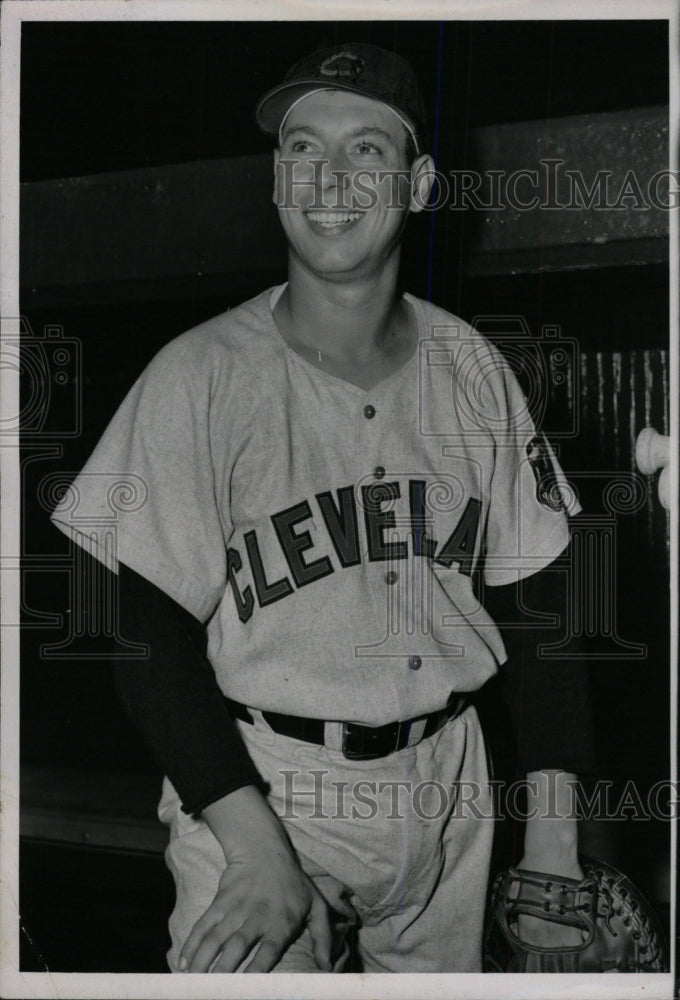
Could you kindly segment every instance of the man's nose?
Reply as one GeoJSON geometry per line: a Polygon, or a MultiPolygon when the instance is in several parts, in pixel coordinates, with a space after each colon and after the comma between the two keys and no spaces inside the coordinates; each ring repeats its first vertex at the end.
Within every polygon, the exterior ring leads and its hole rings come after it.
{"type": "MultiPolygon", "coordinates": [[[[322,164],[319,178],[322,192],[326,196],[335,197],[342,204],[343,197],[351,185],[351,164],[344,151],[340,150],[328,150],[322,164]]],[[[332,207],[329,203],[328,207],[332,207]]]]}

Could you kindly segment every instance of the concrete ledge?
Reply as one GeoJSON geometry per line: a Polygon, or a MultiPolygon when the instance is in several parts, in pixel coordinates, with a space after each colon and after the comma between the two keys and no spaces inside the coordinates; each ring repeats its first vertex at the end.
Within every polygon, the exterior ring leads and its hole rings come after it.
{"type": "Polygon", "coordinates": [[[20,836],[28,838],[85,846],[146,853],[162,853],[167,843],[167,830],[156,816],[156,806],[161,793],[160,780],[154,776],[104,773],[61,768],[24,766],[21,772],[20,797],[20,836]]]}
{"type": "MultiPolygon", "coordinates": [[[[173,297],[179,287],[192,296],[262,285],[261,274],[284,274],[286,247],[272,200],[272,160],[265,154],[23,184],[21,194],[21,283],[24,309],[67,301],[132,301],[142,295],[173,297]]],[[[480,175],[478,191],[461,196],[473,181],[451,181],[447,204],[437,210],[452,217],[462,211],[468,272],[472,275],[529,272],[655,262],[668,260],[668,183],[654,182],[668,165],[668,107],[652,107],[484,127],[471,132],[466,173],[480,175]],[[511,185],[520,170],[526,174],[511,185]]]]}

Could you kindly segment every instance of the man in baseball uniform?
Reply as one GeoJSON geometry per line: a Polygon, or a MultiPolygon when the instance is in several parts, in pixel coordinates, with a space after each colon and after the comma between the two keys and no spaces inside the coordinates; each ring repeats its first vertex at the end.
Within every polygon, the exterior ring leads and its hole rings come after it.
{"type": "Polygon", "coordinates": [[[104,481],[111,472],[136,483],[142,499],[115,512],[122,634],[149,644],[148,661],[119,663],[116,676],[121,699],[167,774],[159,814],[171,829],[166,858],[177,885],[169,963],[172,971],[339,971],[346,965],[348,929],[357,927],[358,957],[364,971],[473,972],[481,969],[481,938],[493,825],[485,746],[473,702],[474,692],[505,667],[506,647],[521,637],[521,665],[506,673],[507,702],[516,713],[520,764],[531,779],[523,863],[531,869],[579,877],[575,824],[565,805],[569,779],[591,765],[583,666],[538,664],[535,615],[521,628],[519,605],[559,619],[565,608],[564,574],[553,569],[569,550],[568,514],[579,510],[547,443],[533,425],[519,386],[500,354],[463,321],[398,289],[400,247],[408,217],[426,207],[435,171],[425,143],[425,117],[414,73],[398,54],[350,42],[306,57],[257,106],[258,125],[276,138],[273,197],[288,241],[288,281],[174,339],[155,357],[129,393],[53,520],[101,560],[111,558],[84,524],[111,516],[104,481]]]}

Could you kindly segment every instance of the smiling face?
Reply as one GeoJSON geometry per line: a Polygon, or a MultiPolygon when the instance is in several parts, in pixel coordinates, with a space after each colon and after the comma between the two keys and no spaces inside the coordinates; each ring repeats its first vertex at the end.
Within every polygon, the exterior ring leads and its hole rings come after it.
{"type": "Polygon", "coordinates": [[[410,169],[406,159],[407,131],[401,120],[387,106],[360,95],[341,91],[321,91],[307,96],[292,108],[283,125],[280,150],[275,151],[275,183],[274,198],[289,244],[291,262],[317,275],[343,281],[368,276],[391,262],[398,263],[398,247],[409,211],[418,211],[425,201],[412,198],[414,178],[433,162],[427,156],[418,158],[410,169]]]}

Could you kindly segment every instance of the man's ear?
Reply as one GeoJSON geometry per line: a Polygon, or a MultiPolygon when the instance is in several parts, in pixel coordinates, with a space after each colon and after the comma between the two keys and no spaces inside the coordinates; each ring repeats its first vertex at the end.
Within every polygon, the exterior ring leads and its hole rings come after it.
{"type": "Polygon", "coordinates": [[[431,191],[435,181],[435,167],[433,159],[429,154],[423,154],[415,160],[411,168],[411,198],[409,207],[411,212],[419,212],[427,207],[431,191]]]}
{"type": "Polygon", "coordinates": [[[280,151],[277,147],[273,152],[273,159],[274,181],[272,200],[274,204],[278,207],[279,203],[279,169],[280,151]]]}

